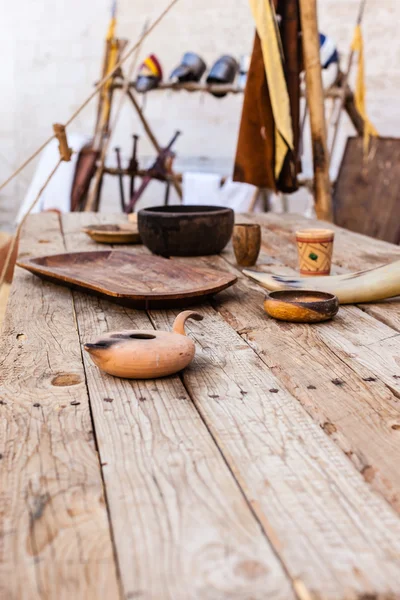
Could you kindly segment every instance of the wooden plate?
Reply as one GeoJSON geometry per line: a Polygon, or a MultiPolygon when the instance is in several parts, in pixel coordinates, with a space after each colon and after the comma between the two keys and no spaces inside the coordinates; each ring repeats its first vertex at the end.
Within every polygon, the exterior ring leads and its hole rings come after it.
{"type": "Polygon", "coordinates": [[[229,273],[225,273],[210,269],[195,267],[176,261],[154,256],[136,255],[127,251],[107,250],[108,251],[68,253],[19,261],[17,265],[43,278],[59,284],[64,285],[112,299],[124,305],[140,308],[181,306],[190,304],[216,293],[234,284],[237,278],[229,273]]]}
{"type": "Polygon", "coordinates": [[[141,239],[139,234],[137,225],[133,223],[128,223],[124,224],[106,224],[102,225],[98,224],[94,225],[89,225],[82,230],[95,241],[100,243],[115,244],[127,244],[132,243],[134,244],[141,243],[141,239]]]}

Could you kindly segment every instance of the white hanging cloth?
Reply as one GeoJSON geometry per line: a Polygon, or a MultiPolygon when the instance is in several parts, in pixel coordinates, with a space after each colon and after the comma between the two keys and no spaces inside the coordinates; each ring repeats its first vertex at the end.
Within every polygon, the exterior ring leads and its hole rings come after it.
{"type": "Polygon", "coordinates": [[[246,212],[254,210],[260,212],[263,210],[258,200],[256,203],[258,190],[255,186],[243,183],[233,182],[231,178],[227,179],[222,187],[220,186],[221,179],[220,175],[216,174],[199,172],[188,172],[183,174],[183,204],[196,205],[212,205],[229,207],[238,212],[246,212]]]}
{"type": "Polygon", "coordinates": [[[183,204],[192,205],[219,205],[219,194],[221,177],[217,174],[198,172],[185,172],[183,175],[182,185],[183,199],[183,204]]]}
{"type": "MultiPolygon", "coordinates": [[[[31,213],[37,213],[42,211],[55,210],[62,212],[70,212],[71,206],[71,194],[75,173],[76,165],[80,151],[89,142],[90,138],[84,135],[76,133],[68,134],[68,144],[75,151],[69,162],[62,162],[41,196],[41,197],[31,213]]],[[[60,158],[57,140],[53,140],[42,152],[38,165],[17,216],[16,221],[18,224],[25,215],[34,200],[50,174],[57,164],[60,158]]]]}
{"type": "Polygon", "coordinates": [[[219,193],[219,202],[221,206],[229,207],[238,212],[246,212],[250,211],[261,212],[262,210],[259,200],[258,193],[258,188],[249,184],[237,182],[233,182],[231,178],[228,178],[220,190],[219,193]]]}

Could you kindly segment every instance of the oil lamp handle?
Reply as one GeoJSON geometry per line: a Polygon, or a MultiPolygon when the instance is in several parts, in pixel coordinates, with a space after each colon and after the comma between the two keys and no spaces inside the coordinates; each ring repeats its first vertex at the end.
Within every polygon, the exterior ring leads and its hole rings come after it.
{"type": "Polygon", "coordinates": [[[203,316],[197,312],[188,310],[180,313],[176,318],[173,325],[173,332],[182,335],[186,335],[184,327],[185,327],[186,320],[190,318],[199,321],[203,320],[203,316]]]}

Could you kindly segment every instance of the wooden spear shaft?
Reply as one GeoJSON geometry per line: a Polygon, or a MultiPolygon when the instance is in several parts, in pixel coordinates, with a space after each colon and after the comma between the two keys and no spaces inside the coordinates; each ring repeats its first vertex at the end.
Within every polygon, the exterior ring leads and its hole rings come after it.
{"type": "MultiPolygon", "coordinates": [[[[338,133],[343,109],[345,105],[348,98],[348,83],[355,53],[351,45],[347,68],[346,72],[342,75],[341,79],[342,97],[340,100],[339,110],[334,126],[334,131],[331,145],[330,154],[332,157],[335,147],[338,133]]],[[[361,0],[356,25],[356,27],[361,25],[366,5],[366,0],[361,0]]]]}
{"type": "Polygon", "coordinates": [[[316,0],[300,0],[300,7],[304,63],[306,77],[307,99],[309,110],[312,141],[314,176],[315,209],[318,218],[323,220],[332,221],[332,203],[331,188],[329,176],[329,156],[327,146],[327,137],[325,115],[324,93],[322,82],[320,55],[320,47],[317,16],[316,0]]]}

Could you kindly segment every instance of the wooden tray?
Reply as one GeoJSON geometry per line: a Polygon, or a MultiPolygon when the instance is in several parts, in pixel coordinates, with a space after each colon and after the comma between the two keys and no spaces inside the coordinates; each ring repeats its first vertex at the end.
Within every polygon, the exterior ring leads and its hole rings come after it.
{"type": "Polygon", "coordinates": [[[237,279],[234,275],[204,268],[194,267],[176,261],[154,256],[136,255],[127,251],[107,250],[108,251],[68,253],[18,261],[18,266],[28,270],[38,276],[56,283],[112,299],[124,305],[139,308],[182,306],[191,304],[218,292],[234,284],[237,279]]]}
{"type": "Polygon", "coordinates": [[[115,244],[127,244],[132,243],[134,244],[141,243],[141,239],[138,230],[137,224],[131,223],[124,224],[107,224],[99,225],[101,224],[89,225],[81,230],[91,237],[95,241],[100,243],[115,244]]]}

